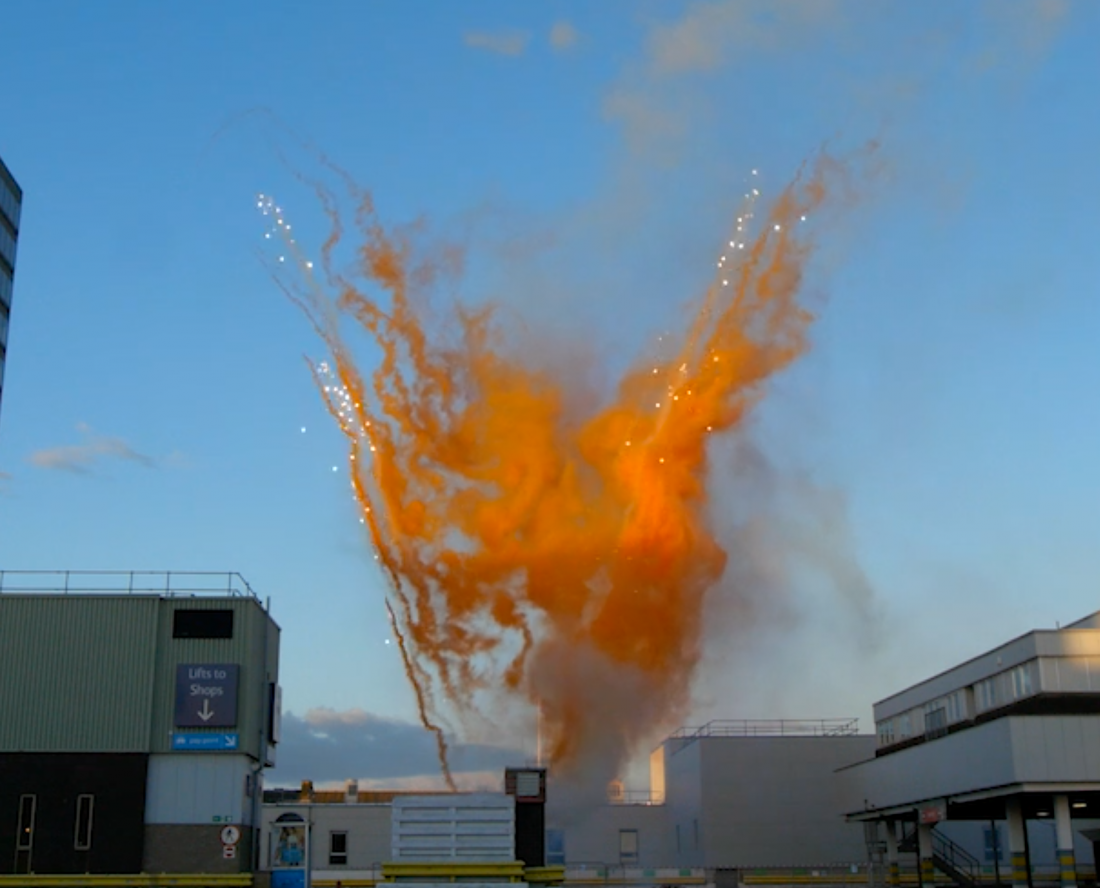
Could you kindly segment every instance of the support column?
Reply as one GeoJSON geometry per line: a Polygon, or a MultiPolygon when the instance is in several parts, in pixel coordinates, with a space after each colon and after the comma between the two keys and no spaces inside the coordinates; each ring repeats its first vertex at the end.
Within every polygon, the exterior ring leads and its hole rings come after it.
{"type": "Polygon", "coordinates": [[[1006,816],[1011,866],[1011,880],[1014,888],[1028,888],[1030,863],[1028,859],[1025,831],[1025,823],[1021,803],[1017,797],[1006,801],[1006,816]]]}
{"type": "Polygon", "coordinates": [[[1066,795],[1055,795],[1053,800],[1055,818],[1057,851],[1060,867],[1061,888],[1076,888],[1077,884],[1071,815],[1069,800],[1066,795]]]}
{"type": "Polygon", "coordinates": [[[886,830],[886,841],[888,872],[887,884],[891,886],[898,886],[900,882],[900,877],[897,828],[899,823],[892,819],[885,822],[886,830]]]}
{"type": "Polygon", "coordinates": [[[918,821],[917,829],[920,875],[921,885],[925,888],[932,888],[935,884],[935,873],[933,857],[933,840],[932,835],[933,825],[924,823],[918,821]]]}

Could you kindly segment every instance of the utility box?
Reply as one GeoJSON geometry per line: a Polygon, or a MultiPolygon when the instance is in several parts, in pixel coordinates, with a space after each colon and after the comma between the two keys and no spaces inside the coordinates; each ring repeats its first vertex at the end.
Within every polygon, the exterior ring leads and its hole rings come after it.
{"type": "Polygon", "coordinates": [[[512,796],[498,793],[472,793],[431,796],[399,796],[393,800],[391,813],[392,861],[396,863],[497,862],[515,861],[515,801],[512,796]]]}

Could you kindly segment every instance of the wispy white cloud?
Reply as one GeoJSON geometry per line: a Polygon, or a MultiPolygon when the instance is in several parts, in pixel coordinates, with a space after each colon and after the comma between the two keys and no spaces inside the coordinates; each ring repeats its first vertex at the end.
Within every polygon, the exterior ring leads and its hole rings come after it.
{"type": "Polygon", "coordinates": [[[578,31],[572,23],[566,20],[562,20],[554,23],[549,34],[549,43],[554,50],[560,52],[569,50],[578,42],[579,36],[578,31]]]}
{"type": "Polygon", "coordinates": [[[108,460],[120,460],[137,464],[149,468],[155,467],[156,463],[152,458],[134,449],[122,438],[96,434],[90,426],[80,423],[76,428],[84,440],[80,443],[47,448],[35,451],[29,456],[29,461],[39,468],[83,474],[90,473],[96,464],[108,460]]]}
{"type": "Polygon", "coordinates": [[[531,37],[528,32],[512,29],[491,32],[487,31],[468,31],[463,36],[464,43],[472,48],[510,57],[518,57],[524,53],[531,37]]]}

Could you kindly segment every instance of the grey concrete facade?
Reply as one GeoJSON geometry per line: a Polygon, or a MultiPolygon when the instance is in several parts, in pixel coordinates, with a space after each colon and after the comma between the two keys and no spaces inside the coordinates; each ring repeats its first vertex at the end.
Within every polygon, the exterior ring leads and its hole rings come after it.
{"type": "Polygon", "coordinates": [[[841,770],[873,754],[874,738],[868,735],[836,736],[704,737],[686,741],[665,741],[665,781],[675,865],[712,868],[833,865],[863,861],[867,857],[862,829],[846,822],[843,815],[858,798],[858,790],[841,770]]]}
{"type": "Polygon", "coordinates": [[[390,803],[353,803],[323,804],[293,803],[265,804],[262,811],[260,861],[261,869],[271,869],[273,862],[273,845],[274,825],[277,820],[287,814],[300,816],[308,828],[309,844],[309,857],[315,874],[319,872],[331,873],[333,878],[353,878],[374,872],[382,863],[390,860],[392,840],[390,803]],[[334,833],[346,834],[346,863],[331,863],[332,837],[334,833]]]}

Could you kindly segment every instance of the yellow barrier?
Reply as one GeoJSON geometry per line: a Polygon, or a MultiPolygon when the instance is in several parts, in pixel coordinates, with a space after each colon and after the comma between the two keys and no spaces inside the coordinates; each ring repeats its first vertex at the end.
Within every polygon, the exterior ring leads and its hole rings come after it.
{"type": "Polygon", "coordinates": [[[48,874],[0,875],[0,886],[25,886],[29,888],[178,888],[246,888],[253,885],[252,873],[212,874],[144,874],[110,875],[86,874],[77,875],[48,874]]]}
{"type": "Polygon", "coordinates": [[[373,879],[315,879],[311,881],[312,888],[335,888],[338,881],[343,888],[374,888],[379,883],[373,879]]]}
{"type": "Polygon", "coordinates": [[[565,866],[545,866],[543,867],[526,867],[524,870],[525,880],[530,884],[556,885],[565,881],[565,866]]]}
{"type": "Polygon", "coordinates": [[[384,863],[382,867],[383,877],[386,882],[405,880],[421,880],[439,882],[467,881],[480,879],[497,881],[524,882],[525,871],[522,861],[498,862],[454,862],[435,863],[384,863]]]}

